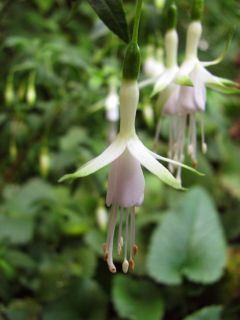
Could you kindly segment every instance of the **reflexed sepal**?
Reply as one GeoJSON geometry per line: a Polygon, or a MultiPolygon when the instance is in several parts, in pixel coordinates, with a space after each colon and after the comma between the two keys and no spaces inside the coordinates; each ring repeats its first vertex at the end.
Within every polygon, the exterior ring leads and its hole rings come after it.
{"type": "Polygon", "coordinates": [[[218,78],[221,79],[221,82],[208,82],[206,83],[207,87],[208,87],[215,90],[220,92],[224,94],[240,94],[240,85],[237,83],[227,79],[222,78],[218,78]]]}
{"type": "Polygon", "coordinates": [[[202,66],[206,67],[218,64],[219,63],[224,59],[227,52],[230,46],[232,40],[233,34],[232,32],[229,36],[229,39],[226,41],[224,49],[222,53],[215,59],[211,61],[201,62],[202,66]]]}
{"type": "Polygon", "coordinates": [[[140,50],[138,44],[134,42],[132,42],[128,45],[124,60],[123,67],[123,78],[127,80],[133,80],[137,79],[139,74],[140,68],[140,50]]]}
{"type": "Polygon", "coordinates": [[[151,97],[152,97],[158,93],[162,91],[170,85],[174,80],[178,71],[179,70],[177,66],[175,66],[173,67],[165,70],[165,71],[159,78],[156,82],[154,86],[153,91],[151,95],[151,97]]]}
{"type": "Polygon", "coordinates": [[[183,76],[177,77],[175,83],[176,81],[176,84],[184,86],[188,86],[193,87],[193,83],[190,77],[185,75],[186,76],[183,76]]]}

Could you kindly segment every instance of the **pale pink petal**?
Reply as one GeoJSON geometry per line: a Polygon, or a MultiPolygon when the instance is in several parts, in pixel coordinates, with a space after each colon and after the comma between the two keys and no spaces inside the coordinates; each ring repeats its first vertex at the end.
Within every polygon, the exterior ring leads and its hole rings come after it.
{"type": "Polygon", "coordinates": [[[108,190],[106,199],[106,203],[108,206],[112,205],[116,205],[125,208],[136,206],[140,206],[143,201],[144,197],[144,178],[141,166],[139,161],[134,158],[126,149],[123,154],[111,164],[108,181],[108,190]]]}
{"type": "MultiPolygon", "coordinates": [[[[180,90],[180,86],[178,85],[173,84],[171,85],[170,85],[165,94],[167,98],[165,98],[165,102],[163,110],[163,114],[166,115],[173,115],[178,113],[179,112],[178,105],[179,96],[180,90]],[[168,92],[168,96],[166,95],[168,92]]],[[[164,98],[164,91],[162,94],[164,98]]],[[[161,93],[160,96],[159,101],[161,98],[161,93]]]]}

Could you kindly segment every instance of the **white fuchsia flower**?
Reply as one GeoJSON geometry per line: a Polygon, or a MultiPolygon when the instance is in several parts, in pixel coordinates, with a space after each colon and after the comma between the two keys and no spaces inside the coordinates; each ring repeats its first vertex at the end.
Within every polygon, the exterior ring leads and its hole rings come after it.
{"type": "MultiPolygon", "coordinates": [[[[197,166],[197,141],[196,118],[198,113],[201,125],[201,141],[203,154],[207,152],[207,144],[205,143],[204,122],[201,114],[205,111],[206,103],[206,87],[214,88],[226,93],[236,92],[236,84],[227,79],[216,77],[206,70],[206,66],[220,62],[222,57],[210,62],[200,62],[198,58],[197,54],[202,32],[202,26],[200,20],[199,21],[204,4],[200,1],[195,1],[193,8],[193,20],[189,26],[187,32],[187,37],[185,59],[180,68],[177,65],[177,54],[178,38],[175,30],[168,30],[165,37],[165,44],[168,67],[163,75],[159,78],[154,87],[153,94],[161,92],[157,101],[157,105],[163,114],[171,117],[169,137],[169,157],[179,162],[184,161],[184,152],[187,124],[189,124],[188,133],[188,152],[191,157],[193,166],[197,166]]],[[[181,167],[177,168],[177,179],[181,180],[181,167]]],[[[156,131],[156,139],[158,139],[160,128],[160,121],[156,131]]],[[[174,166],[170,165],[171,172],[174,170],[174,166]]]]}
{"type": "MultiPolygon", "coordinates": [[[[206,87],[212,88],[224,93],[233,93],[238,91],[235,83],[227,79],[215,76],[205,69],[206,67],[217,63],[221,61],[223,56],[211,62],[201,62],[198,58],[197,54],[202,32],[202,26],[201,22],[197,20],[198,21],[192,21],[188,28],[187,37],[185,59],[179,70],[176,80],[177,83],[192,82],[192,87],[182,86],[179,92],[178,105],[181,112],[189,116],[189,140],[188,151],[192,159],[193,165],[197,165],[197,144],[196,121],[196,113],[200,114],[205,111],[206,103],[206,87]]],[[[201,116],[201,140],[203,154],[207,151],[207,146],[205,142],[204,131],[204,122],[201,116]]]]}
{"type": "MultiPolygon", "coordinates": [[[[109,164],[111,164],[108,181],[108,190],[106,200],[107,205],[111,207],[107,236],[107,241],[104,247],[104,255],[111,272],[117,272],[113,260],[113,242],[116,225],[119,217],[118,242],[118,252],[120,255],[124,246],[123,272],[127,272],[129,267],[134,269],[134,262],[133,258],[137,251],[137,247],[135,243],[135,207],[140,206],[144,198],[144,178],[141,165],[159,178],[165,183],[177,189],[182,189],[180,182],[160,163],[156,159],[169,162],[175,165],[181,165],[172,160],[160,156],[153,153],[145,147],[136,134],[135,129],[135,119],[139,98],[139,88],[136,80],[123,80],[120,92],[120,129],[119,133],[111,145],[101,154],[81,167],[74,173],[65,175],[60,181],[82,177],[89,175],[109,164]],[[123,220],[125,220],[125,231],[123,234],[123,220]]],[[[183,164],[182,166],[194,171],[183,164]]]]}
{"type": "Polygon", "coordinates": [[[178,39],[178,36],[176,31],[173,27],[166,32],[164,39],[164,44],[166,55],[166,63],[164,72],[155,80],[154,87],[152,95],[154,95],[165,89],[170,85],[175,82],[175,79],[178,73],[179,69],[177,62],[178,39]]]}

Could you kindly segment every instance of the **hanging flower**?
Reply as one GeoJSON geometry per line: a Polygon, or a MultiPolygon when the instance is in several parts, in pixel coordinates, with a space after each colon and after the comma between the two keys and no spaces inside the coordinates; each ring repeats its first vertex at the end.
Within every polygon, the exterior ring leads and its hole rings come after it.
{"type": "Polygon", "coordinates": [[[107,241],[104,247],[104,255],[111,272],[117,272],[113,260],[113,242],[116,225],[119,215],[118,248],[118,253],[120,254],[124,245],[124,256],[122,268],[124,272],[128,272],[128,267],[134,269],[134,262],[133,258],[137,251],[137,247],[135,243],[135,207],[140,206],[144,198],[144,178],[141,165],[159,178],[165,183],[177,189],[182,189],[180,182],[176,180],[170,172],[160,163],[156,159],[167,161],[175,165],[181,165],[172,160],[160,156],[153,153],[145,147],[136,134],[135,129],[135,119],[139,98],[139,88],[136,80],[123,80],[120,92],[120,129],[119,133],[111,145],[101,154],[81,167],[74,173],[63,176],[60,181],[82,177],[89,175],[109,164],[111,164],[108,181],[108,189],[106,202],[108,206],[111,206],[107,237],[107,241]],[[123,235],[123,221],[125,219],[125,232],[123,235]]]}
{"type": "Polygon", "coordinates": [[[162,157],[150,151],[139,139],[135,131],[135,120],[139,99],[139,87],[137,82],[140,66],[140,51],[137,42],[142,1],[137,2],[132,39],[127,49],[123,66],[123,79],[119,94],[120,108],[120,127],[118,135],[106,150],[93,160],[91,160],[81,167],[74,173],[63,176],[60,180],[73,179],[86,176],[96,171],[111,163],[108,180],[108,188],[106,204],[111,207],[107,235],[107,240],[104,246],[104,256],[110,271],[116,273],[116,268],[113,262],[113,243],[116,226],[119,219],[117,250],[119,255],[124,252],[122,267],[124,274],[130,269],[134,269],[134,257],[137,252],[137,247],[135,243],[135,208],[142,204],[144,197],[144,178],[141,165],[147,169],[168,185],[177,189],[182,189],[181,184],[158,160],[166,161],[174,165],[188,167],[173,160],[162,157]],[[125,226],[125,232],[122,231],[125,226]]]}
{"type": "MultiPolygon", "coordinates": [[[[197,163],[197,141],[196,116],[199,115],[201,127],[201,142],[203,154],[207,152],[207,145],[205,142],[204,123],[202,114],[205,110],[206,104],[206,87],[214,88],[226,93],[231,93],[237,91],[235,83],[227,79],[216,77],[206,70],[206,66],[220,62],[222,57],[217,59],[212,62],[200,62],[197,56],[198,48],[202,32],[202,26],[200,20],[201,13],[203,9],[203,3],[195,0],[192,14],[193,20],[189,26],[187,32],[186,52],[184,61],[180,68],[177,65],[177,53],[178,39],[175,29],[168,30],[165,37],[165,46],[166,50],[168,67],[165,72],[165,80],[163,75],[159,78],[154,87],[153,94],[160,93],[157,103],[158,109],[162,111],[163,115],[171,116],[169,138],[169,157],[179,162],[184,162],[184,152],[187,124],[189,124],[188,133],[188,152],[191,157],[193,166],[196,167],[197,163]]],[[[181,181],[181,167],[177,166],[177,179],[181,181]]],[[[156,132],[156,139],[158,139],[160,128],[160,120],[156,132]]],[[[170,165],[170,170],[174,172],[175,166],[170,165]]]]}

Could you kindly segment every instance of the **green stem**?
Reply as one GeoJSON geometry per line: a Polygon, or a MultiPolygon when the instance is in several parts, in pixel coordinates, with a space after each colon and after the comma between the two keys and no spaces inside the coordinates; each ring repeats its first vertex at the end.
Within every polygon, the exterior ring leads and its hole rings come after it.
{"type": "Polygon", "coordinates": [[[132,42],[137,43],[138,43],[138,39],[139,25],[140,21],[141,13],[142,8],[143,0],[137,0],[136,9],[135,13],[134,24],[132,38],[132,42]]]}

